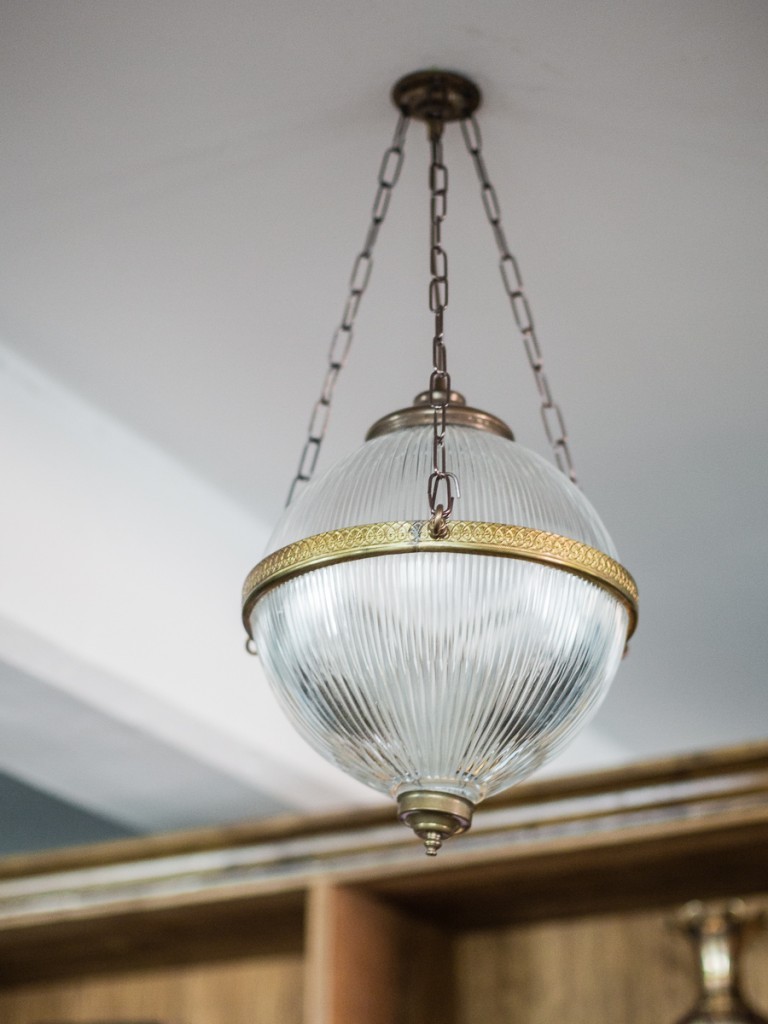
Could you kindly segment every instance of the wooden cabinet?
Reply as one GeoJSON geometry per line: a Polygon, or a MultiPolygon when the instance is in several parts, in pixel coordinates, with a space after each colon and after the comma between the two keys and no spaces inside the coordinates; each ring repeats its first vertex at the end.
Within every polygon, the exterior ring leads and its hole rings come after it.
{"type": "MultiPolygon", "coordinates": [[[[684,941],[665,925],[671,909],[687,900],[742,896],[761,901],[768,890],[768,745],[523,786],[479,812],[472,832],[446,847],[435,862],[422,856],[409,832],[378,811],[359,819],[287,820],[0,861],[0,1023],[155,1021],[177,1024],[415,1024],[434,1019],[452,1024],[593,1024],[595,1019],[634,1024],[672,1024],[695,999],[692,959],[684,941]]],[[[744,959],[745,988],[757,1006],[768,1011],[768,932],[753,942],[744,959]]]]}

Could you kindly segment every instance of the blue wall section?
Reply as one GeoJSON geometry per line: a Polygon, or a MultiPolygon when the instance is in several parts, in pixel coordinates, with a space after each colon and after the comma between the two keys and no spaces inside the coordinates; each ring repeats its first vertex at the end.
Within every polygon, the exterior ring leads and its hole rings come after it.
{"type": "Polygon", "coordinates": [[[124,838],[135,834],[122,825],[91,813],[26,784],[15,777],[0,772],[0,855],[5,855],[124,838]]]}

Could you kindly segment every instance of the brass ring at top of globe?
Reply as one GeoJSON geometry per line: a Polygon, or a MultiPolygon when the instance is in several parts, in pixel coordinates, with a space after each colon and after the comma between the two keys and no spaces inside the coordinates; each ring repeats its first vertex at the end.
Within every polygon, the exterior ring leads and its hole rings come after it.
{"type": "Polygon", "coordinates": [[[343,528],[311,536],[281,548],[265,557],[247,576],[243,589],[243,624],[251,637],[250,615],[257,601],[273,588],[294,577],[329,565],[376,556],[420,552],[441,552],[476,554],[516,558],[535,562],[575,574],[608,590],[624,604],[628,612],[627,641],[635,631],[638,614],[638,591],[633,577],[621,564],[606,554],[584,543],[559,535],[531,528],[505,524],[470,521],[449,521],[447,536],[436,540],[429,533],[429,520],[375,523],[343,528]]]}
{"type": "MultiPolygon", "coordinates": [[[[445,421],[447,425],[474,428],[514,441],[514,435],[510,428],[497,416],[464,404],[451,404],[445,408],[445,421]]],[[[430,405],[414,405],[393,412],[377,420],[368,430],[364,440],[368,441],[404,428],[433,426],[434,410],[430,405]]]]}

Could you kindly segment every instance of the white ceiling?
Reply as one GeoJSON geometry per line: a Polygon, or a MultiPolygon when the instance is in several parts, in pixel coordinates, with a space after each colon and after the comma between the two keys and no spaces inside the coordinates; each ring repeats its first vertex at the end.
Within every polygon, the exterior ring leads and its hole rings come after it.
{"type": "MultiPolygon", "coordinates": [[[[0,444],[6,485],[0,515],[0,654],[14,698],[0,707],[0,771],[140,830],[243,817],[279,807],[330,807],[364,797],[310,755],[282,721],[254,664],[241,654],[237,605],[240,579],[257,559],[292,476],[354,256],[365,234],[379,161],[395,124],[387,90],[399,75],[439,64],[475,76],[486,98],[481,117],[487,160],[533,305],[554,391],[564,407],[580,477],[640,585],[642,608],[637,640],[603,709],[564,767],[756,739],[768,733],[765,578],[768,574],[765,387],[768,380],[768,6],[759,1],[679,0],[673,3],[390,0],[386,6],[332,0],[323,4],[96,0],[7,2],[0,13],[0,269],[0,444]],[[71,744],[41,741],[38,718],[48,715],[71,744]],[[171,754],[196,760],[188,787],[171,754]],[[71,703],[45,700],[47,686],[71,703]]],[[[372,283],[359,314],[356,349],[339,387],[324,464],[360,442],[367,425],[426,386],[431,355],[426,289],[426,147],[420,127],[412,126],[404,171],[379,243],[372,283]]],[[[521,442],[545,452],[535,396],[501,287],[473,172],[456,133],[446,141],[451,180],[445,236],[452,267],[447,343],[454,383],[470,400],[508,419],[521,442]]]]}

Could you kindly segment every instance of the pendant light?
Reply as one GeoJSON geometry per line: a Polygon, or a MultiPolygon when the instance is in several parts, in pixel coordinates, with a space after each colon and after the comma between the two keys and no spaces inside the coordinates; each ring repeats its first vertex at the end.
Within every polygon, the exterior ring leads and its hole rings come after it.
{"type": "Polygon", "coordinates": [[[397,800],[399,816],[435,855],[445,839],[468,830],[477,803],[529,775],[566,744],[597,708],[614,675],[637,620],[637,591],[597,514],[577,486],[562,413],[551,394],[519,268],[507,245],[496,193],[488,178],[475,112],[481,101],[476,85],[461,75],[429,70],[408,75],[395,85],[392,96],[400,113],[394,137],[382,160],[370,226],[353,268],[343,319],[332,340],[327,373],[286,509],[269,542],[266,555],[246,577],[242,614],[250,652],[259,654],[271,686],[288,717],[316,751],[350,775],[397,800]],[[313,475],[325,431],[335,385],[350,348],[357,309],[370,277],[374,245],[402,167],[406,130],[411,119],[426,123],[429,142],[429,304],[434,317],[431,377],[412,405],[374,422],[363,445],[316,479],[313,475]],[[538,388],[544,425],[558,468],[518,444],[502,419],[470,406],[451,385],[443,336],[449,277],[441,227],[447,212],[448,176],[441,149],[444,127],[458,120],[480,182],[482,200],[499,252],[501,274],[538,388]]]}

